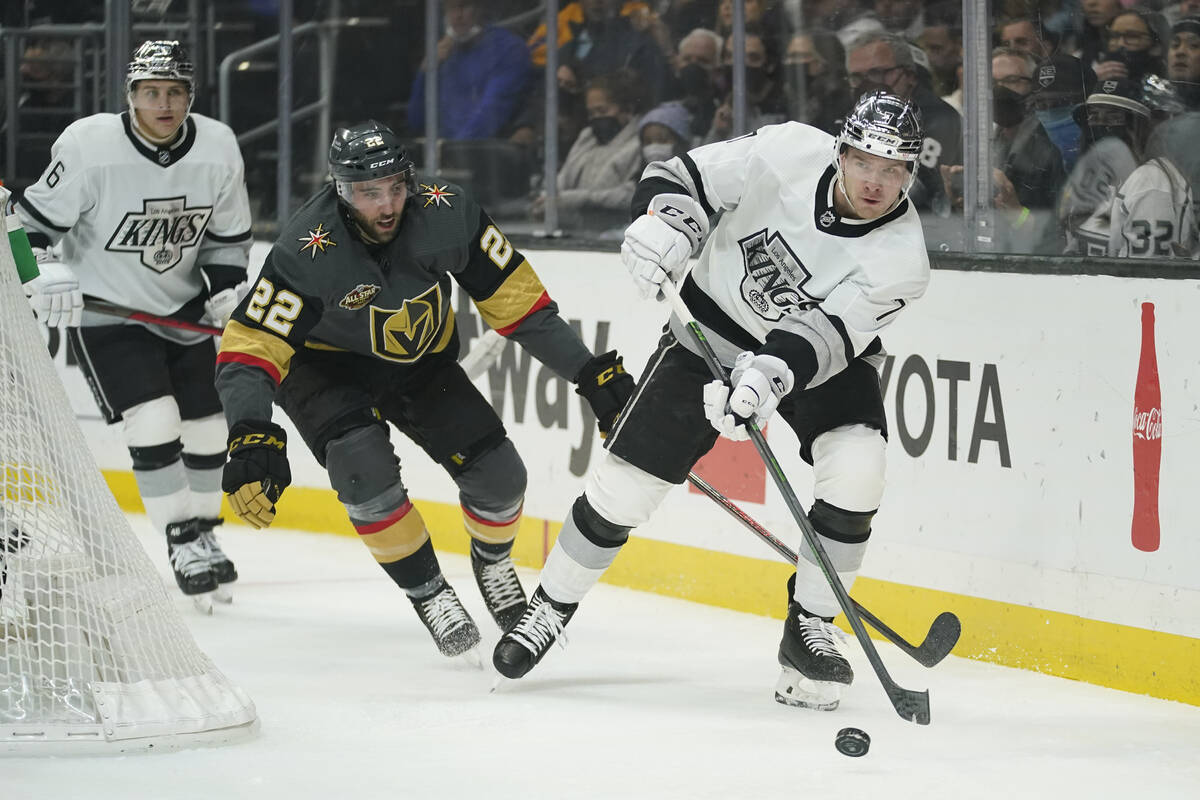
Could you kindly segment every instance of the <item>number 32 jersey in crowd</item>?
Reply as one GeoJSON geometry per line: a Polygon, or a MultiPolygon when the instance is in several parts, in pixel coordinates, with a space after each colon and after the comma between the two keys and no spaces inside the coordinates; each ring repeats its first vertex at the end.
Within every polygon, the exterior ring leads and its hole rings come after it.
{"type": "MultiPolygon", "coordinates": [[[[155,315],[170,316],[190,301],[208,296],[201,270],[219,287],[244,280],[251,238],[251,224],[242,157],[233,132],[222,123],[195,113],[187,116],[174,143],[158,147],[137,134],[127,113],[90,115],[69,125],[52,146],[49,167],[19,201],[16,208],[30,234],[41,234],[59,248],[61,260],[75,271],[84,294],[155,315]]],[[[114,317],[85,313],[84,324],[115,324],[114,317]]],[[[154,328],[156,335],[179,339],[180,331],[154,328]]],[[[184,334],[184,338],[197,339],[198,334],[184,334]]]]}
{"type": "MultiPolygon", "coordinates": [[[[835,209],[834,137],[804,124],[790,122],[766,127],[741,138],[700,147],[670,161],[652,163],[644,173],[634,205],[644,210],[654,193],[687,193],[699,202],[715,225],[680,293],[727,367],[742,350],[764,351],[783,357],[794,370],[798,389],[815,387],[841,371],[855,358],[881,355],[880,333],[904,307],[924,294],[929,278],[929,263],[919,216],[906,199],[879,219],[865,221],[841,217],[835,209]]],[[[684,347],[694,347],[679,320],[672,316],[671,328],[684,347]]]]}

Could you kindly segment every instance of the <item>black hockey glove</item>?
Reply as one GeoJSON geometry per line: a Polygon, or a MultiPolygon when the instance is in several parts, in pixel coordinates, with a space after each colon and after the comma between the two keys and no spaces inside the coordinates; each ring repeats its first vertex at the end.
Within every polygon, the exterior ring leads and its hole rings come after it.
{"type": "Polygon", "coordinates": [[[286,455],[286,433],[280,426],[264,420],[247,420],[235,424],[230,432],[228,443],[228,460],[224,468],[221,488],[228,494],[230,505],[239,517],[254,528],[264,528],[270,525],[275,515],[275,503],[292,479],[286,455]]]}
{"type": "Polygon", "coordinates": [[[619,414],[634,391],[635,381],[626,371],[617,352],[613,350],[592,358],[582,368],[576,378],[576,392],[586,399],[597,419],[597,424],[602,438],[606,437],[611,431],[619,414]]]}

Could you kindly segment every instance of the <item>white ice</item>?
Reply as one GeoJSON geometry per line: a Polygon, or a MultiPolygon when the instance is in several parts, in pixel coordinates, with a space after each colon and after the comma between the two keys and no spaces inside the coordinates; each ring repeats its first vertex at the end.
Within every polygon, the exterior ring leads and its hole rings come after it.
{"type": "MultiPolygon", "coordinates": [[[[896,716],[861,651],[851,646],[857,680],[835,713],[793,709],[773,702],[779,622],[601,584],[588,596],[568,629],[569,646],[552,652],[526,679],[505,683],[493,694],[490,652],[498,634],[482,606],[465,556],[442,555],[442,567],[484,632],[484,671],[440,657],[408,603],[357,542],[345,537],[225,526],[220,536],[241,572],[233,605],[201,618],[181,595],[176,601],[201,647],[256,703],[262,726],[256,737],[235,745],[142,755],[72,758],[0,758],[0,797],[4,800],[170,798],[300,800],[308,798],[499,800],[510,798],[786,798],[790,799],[1109,798],[1160,800],[1200,797],[1200,708],[952,657],[928,671],[885,643],[878,646],[898,684],[931,691],[932,725],[919,727],[896,716]],[[869,754],[853,760],[832,746],[839,727],[858,726],[872,736],[869,754]]],[[[130,520],[168,581],[165,548],[140,516],[130,520]]],[[[537,580],[534,571],[522,571],[528,589],[537,580]]]]}

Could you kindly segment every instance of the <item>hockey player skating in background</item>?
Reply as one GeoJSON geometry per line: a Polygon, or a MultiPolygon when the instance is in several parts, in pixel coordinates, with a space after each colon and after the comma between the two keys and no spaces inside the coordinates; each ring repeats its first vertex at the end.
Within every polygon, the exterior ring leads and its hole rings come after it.
{"type": "Polygon", "coordinates": [[[53,145],[49,167],[16,205],[39,259],[40,276],[25,284],[35,311],[46,324],[70,326],[68,337],[105,420],[122,425],[139,490],[151,523],[167,537],[169,554],[178,586],[204,606],[219,585],[237,580],[235,567],[219,546],[212,527],[220,523],[220,483],[227,433],[214,383],[215,345],[211,336],[132,322],[113,324],[113,317],[84,311],[83,295],[149,313],[222,326],[245,292],[251,229],[243,161],[233,132],[226,125],[190,111],[194,90],[192,61],[176,41],[148,41],[136,49],[125,79],[129,112],[93,114],[68,126],[53,145]]]}
{"type": "MultiPolygon", "coordinates": [[[[761,426],[775,410],[799,437],[801,457],[815,468],[815,501],[808,515],[847,590],[859,569],[883,488],[886,423],[877,368],[884,357],[879,333],[926,290],[929,269],[921,223],[906,197],[924,138],[919,113],[910,102],[880,90],[861,98],[836,138],[795,121],[766,127],[741,138],[705,146],[645,169],[634,202],[635,219],[626,232],[621,256],[645,295],[654,296],[663,280],[679,281],[693,252],[699,251],[699,261],[679,292],[730,374],[730,383],[715,382],[680,319],[674,316],[609,441],[607,454],[588,476],[585,490],[571,508],[525,613],[496,645],[493,661],[500,674],[521,678],[547,653],[587,592],[616,557],[633,527],[643,523],[719,437],[746,438],[743,421],[752,415],[761,426]]],[[[790,705],[832,710],[853,676],[831,622],[840,607],[813,555],[806,548],[789,583],[787,616],[777,657],[782,667],[775,698],[790,705]]]]}
{"type": "Polygon", "coordinates": [[[292,217],[267,258],[260,277],[226,329],[218,359],[217,382],[230,426],[229,458],[222,483],[236,512],[251,525],[264,528],[273,521],[276,501],[290,481],[284,430],[271,421],[273,398],[287,414],[328,476],[364,544],[392,580],[406,593],[443,654],[451,657],[472,649],[480,640],[479,630],[443,576],[422,517],[409,500],[386,424],[391,422],[447,471],[458,487],[474,574],[488,609],[502,630],[515,623],[527,601],[509,556],[522,514],[527,472],[498,415],[457,364],[458,338],[450,302],[451,276],[469,294],[488,326],[518,343],[562,377],[575,383],[606,434],[634,387],[615,351],[595,357],[564,321],[534,271],[464,188],[414,175],[414,166],[394,132],[373,120],[336,133],[329,156],[333,184],[319,191],[292,217]]]}

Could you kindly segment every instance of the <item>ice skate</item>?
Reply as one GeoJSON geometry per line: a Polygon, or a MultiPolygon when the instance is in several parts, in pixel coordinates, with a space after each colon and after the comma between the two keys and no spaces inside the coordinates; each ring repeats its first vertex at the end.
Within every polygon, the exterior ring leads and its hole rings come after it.
{"type": "Polygon", "coordinates": [[[177,584],[184,594],[191,597],[196,608],[202,613],[212,614],[212,593],[220,586],[209,564],[210,553],[197,520],[192,520],[168,524],[167,529],[168,552],[177,584]]]}
{"type": "MultiPolygon", "coordinates": [[[[443,582],[440,588],[432,595],[422,599],[410,598],[418,615],[431,634],[440,652],[448,658],[466,654],[480,643],[480,633],[474,621],[466,610],[449,584],[443,582]]],[[[469,654],[465,660],[470,662],[469,654]]]]}
{"type": "Polygon", "coordinates": [[[216,538],[214,528],[224,522],[223,518],[197,518],[201,534],[210,552],[209,565],[219,585],[213,594],[213,599],[224,604],[232,603],[234,597],[226,585],[234,582],[239,578],[234,564],[223,551],[216,538]]]}
{"type": "Polygon", "coordinates": [[[471,551],[471,563],[475,578],[488,610],[501,631],[506,631],[519,620],[527,605],[526,596],[510,556],[506,555],[496,561],[489,561],[472,546],[471,551]]]}
{"type": "Polygon", "coordinates": [[[833,710],[837,708],[844,688],[853,682],[853,670],[840,648],[841,633],[826,619],[810,615],[797,603],[791,601],[778,654],[782,672],[776,684],[775,699],[782,704],[821,710],[833,710]]]}
{"type": "Polygon", "coordinates": [[[546,654],[556,641],[565,648],[564,629],[578,607],[578,603],[559,603],[550,599],[539,585],[528,605],[515,625],[501,637],[494,650],[493,663],[499,673],[508,679],[518,679],[528,673],[546,654]]]}

